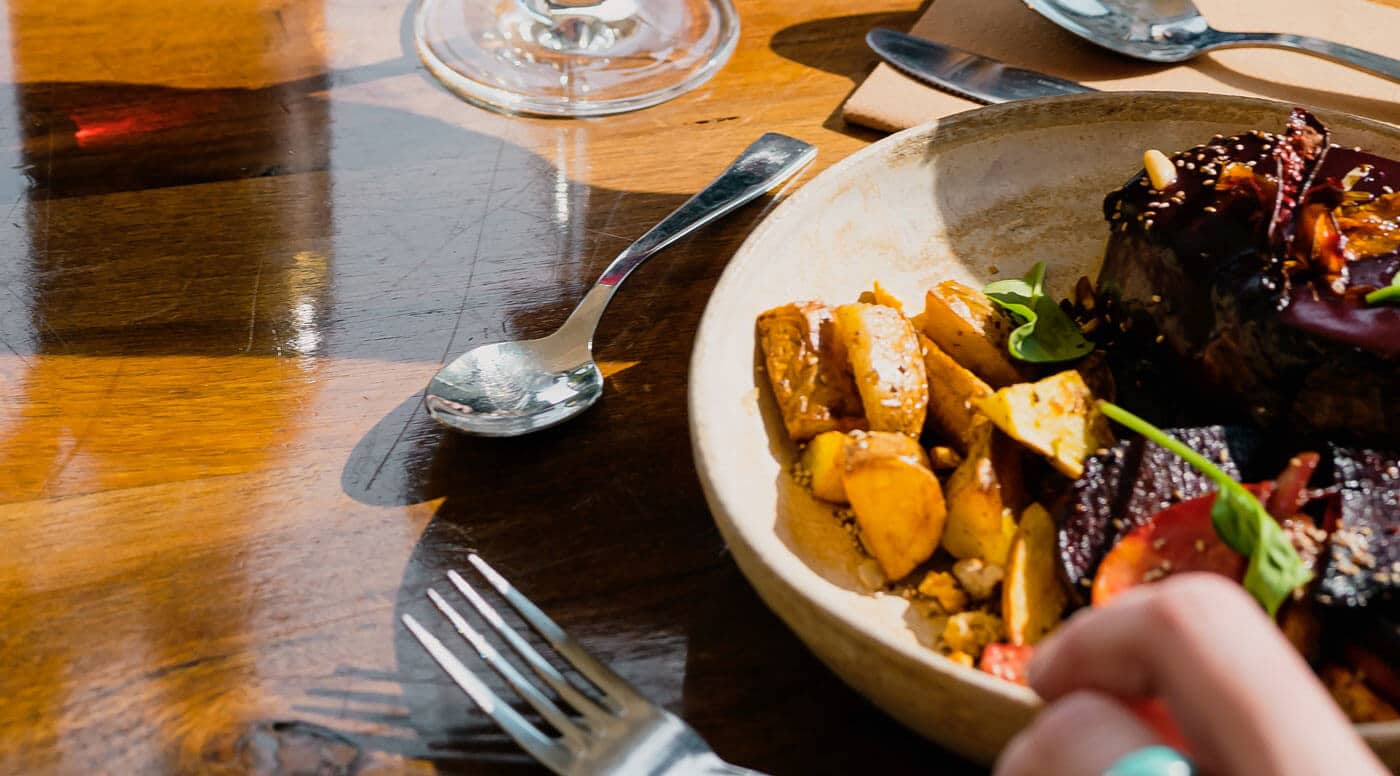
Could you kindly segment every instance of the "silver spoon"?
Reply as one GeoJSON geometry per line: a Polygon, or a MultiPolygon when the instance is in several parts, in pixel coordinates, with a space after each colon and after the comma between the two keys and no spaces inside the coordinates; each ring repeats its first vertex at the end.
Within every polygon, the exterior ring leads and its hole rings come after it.
{"type": "Polygon", "coordinates": [[[1214,49],[1248,46],[1264,46],[1294,49],[1365,69],[1387,78],[1400,81],[1400,60],[1318,38],[1291,34],[1226,32],[1212,28],[1190,0],[1026,0],[1029,7],[1069,31],[1091,42],[1130,57],[1162,63],[1182,62],[1214,49]]]}
{"type": "Polygon", "coordinates": [[[817,155],[815,146],[777,133],[767,133],[746,149],[721,175],[634,242],[611,263],[558,330],[544,338],[483,345],[465,353],[441,369],[429,384],[424,401],[431,416],[446,426],[469,434],[500,437],[518,436],[559,424],[588,409],[603,393],[603,377],[592,357],[592,338],[605,309],[620,283],[641,263],[681,237],[755,199],[801,169],[817,155]]]}

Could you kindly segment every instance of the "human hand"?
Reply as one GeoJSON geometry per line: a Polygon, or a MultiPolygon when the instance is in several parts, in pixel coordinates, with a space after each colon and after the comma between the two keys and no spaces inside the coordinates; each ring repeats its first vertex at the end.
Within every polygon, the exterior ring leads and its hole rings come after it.
{"type": "Polygon", "coordinates": [[[1381,776],[1387,773],[1355,731],[1310,668],[1254,600],[1239,585],[1214,574],[1182,574],[1122,593],[1107,607],[1080,611],[1039,647],[1029,669],[1029,684],[1049,703],[1032,724],[1008,745],[997,764],[996,776],[1043,774],[1100,776],[1127,753],[1164,742],[1161,732],[1130,707],[1150,698],[1162,700],[1201,773],[1246,776],[1312,776],[1325,773],[1381,776]]]}

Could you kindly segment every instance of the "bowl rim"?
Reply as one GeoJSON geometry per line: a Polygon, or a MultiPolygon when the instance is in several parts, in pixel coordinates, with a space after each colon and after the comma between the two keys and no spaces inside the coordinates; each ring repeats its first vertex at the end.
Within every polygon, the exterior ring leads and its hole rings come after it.
{"type": "MultiPolygon", "coordinates": [[[[828,188],[840,185],[850,171],[880,157],[898,153],[917,139],[966,124],[988,123],[1004,116],[1036,112],[1046,106],[1092,104],[1119,106],[1135,102],[1178,103],[1187,102],[1225,107],[1248,107],[1286,113],[1296,104],[1257,97],[1162,91],[1099,92],[1048,97],[976,107],[893,133],[856,151],[819,172],[778,205],[750,232],[725,266],[707,301],[694,338],[687,381],[687,415],[694,465],[712,517],[728,545],[743,544],[743,550],[760,561],[773,580],[786,589],[789,595],[803,600],[859,638],[867,639],[924,669],[1030,708],[1042,702],[1031,689],[1001,680],[973,667],[963,666],[922,645],[896,638],[839,605],[838,590],[792,552],[777,561],[763,556],[721,494],[706,457],[708,428],[701,411],[701,394],[697,389],[722,312],[713,303],[740,282],[746,259],[769,234],[828,188]]],[[[1400,143],[1400,127],[1344,112],[1307,107],[1331,125],[1342,124],[1393,137],[1400,143]]],[[[1400,721],[1360,723],[1354,726],[1366,740],[1390,742],[1400,740],[1400,721]]],[[[739,563],[742,572],[753,585],[752,574],[739,563]]],[[[782,620],[787,616],[764,602],[782,620]]]]}

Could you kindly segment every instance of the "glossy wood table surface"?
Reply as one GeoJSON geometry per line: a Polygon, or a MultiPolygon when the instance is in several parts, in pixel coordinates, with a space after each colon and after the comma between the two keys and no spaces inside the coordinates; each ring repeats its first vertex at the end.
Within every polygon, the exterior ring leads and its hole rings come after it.
{"type": "Polygon", "coordinates": [[[424,416],[421,390],[442,361],[478,343],[547,333],[615,253],[708,180],[763,130],[783,131],[820,146],[819,170],[874,139],[834,118],[840,102],[875,63],[860,41],[868,27],[909,25],[918,10],[913,0],[741,0],[743,34],[733,61],[707,86],[672,103],[630,115],[587,121],[515,119],[474,108],[441,89],[413,57],[406,3],[381,0],[12,1],[0,24],[8,56],[3,61],[0,268],[0,772],[540,773],[430,664],[396,621],[403,611],[425,612],[424,590],[475,548],[653,698],[690,720],[725,758],[773,773],[971,773],[977,770],[908,733],[832,678],[760,603],[724,552],[692,468],[684,402],[692,332],[719,272],[769,203],[754,205],[659,256],[634,276],[605,316],[597,352],[611,378],[602,404],[568,426],[521,441],[481,441],[449,435],[424,416]]]}

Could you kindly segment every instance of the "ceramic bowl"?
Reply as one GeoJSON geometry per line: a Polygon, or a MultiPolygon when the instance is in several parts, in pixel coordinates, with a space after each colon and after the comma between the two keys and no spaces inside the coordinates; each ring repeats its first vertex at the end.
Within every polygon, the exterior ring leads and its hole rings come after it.
{"type": "MultiPolygon", "coordinates": [[[[832,671],[903,724],[967,757],[987,764],[1035,712],[1038,701],[1032,692],[948,660],[931,649],[925,621],[897,596],[871,594],[857,573],[861,558],[829,510],[791,482],[785,471],[796,452],[785,436],[756,355],[754,318],[766,309],[795,300],[852,301],[877,280],[919,310],[925,289],[950,277],[979,287],[993,278],[1021,277],[1036,260],[1048,262],[1051,290],[1063,297],[1077,277],[1095,274],[1107,237],[1102,200],[1139,170],[1144,149],[1175,150],[1254,128],[1280,132],[1291,106],[1262,100],[1165,93],[1101,93],[1006,104],[963,113],[890,136],[832,166],[775,209],[744,243],[723,274],[705,311],[692,354],[688,407],[695,460],[711,510],[741,569],[764,600],[832,671]]],[[[1320,112],[1337,142],[1400,157],[1400,129],[1350,116],[1320,112]]],[[[1400,764],[1400,723],[1362,725],[1362,733],[1393,767],[1400,764]]]]}

